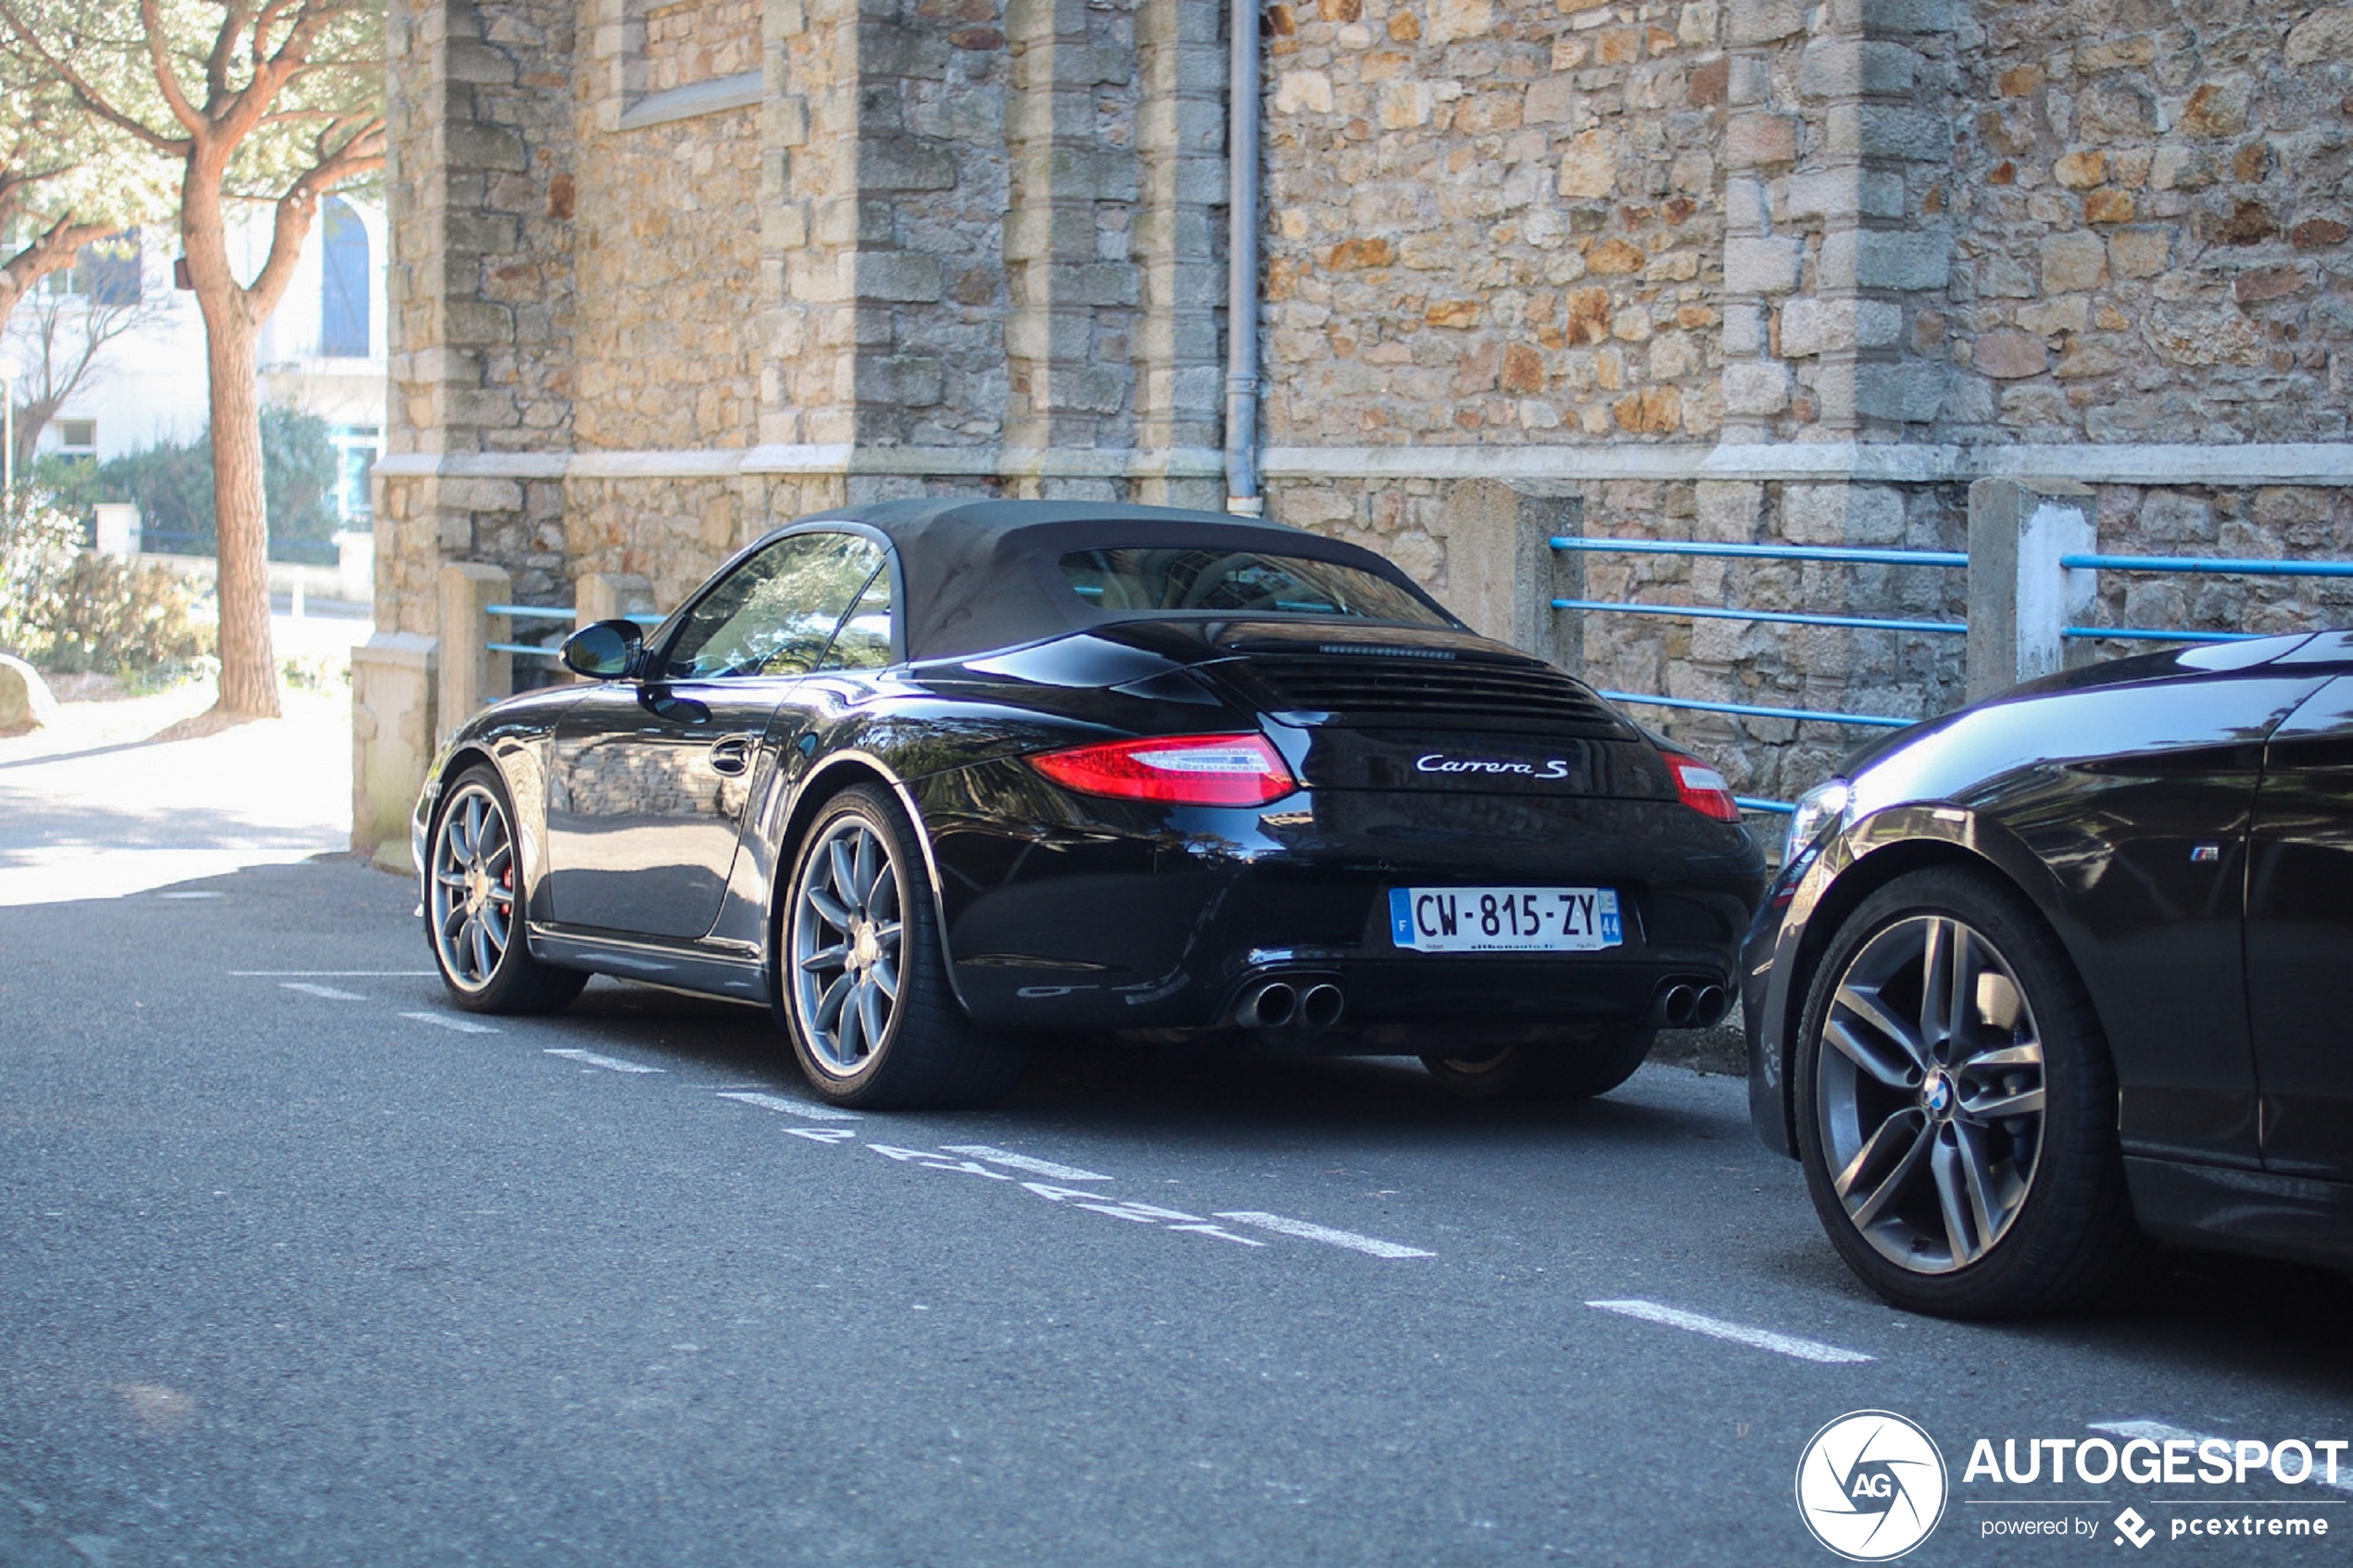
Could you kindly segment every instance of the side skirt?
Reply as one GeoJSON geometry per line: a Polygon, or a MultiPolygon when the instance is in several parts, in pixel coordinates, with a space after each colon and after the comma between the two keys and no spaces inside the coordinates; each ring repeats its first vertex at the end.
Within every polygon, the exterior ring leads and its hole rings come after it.
{"type": "Polygon", "coordinates": [[[2353,1185],[2290,1177],[2273,1173],[2127,1156],[2124,1162],[2135,1216],[2144,1230],[2160,1240],[2250,1253],[2338,1268],[2353,1266],[2353,1185]]]}
{"type": "Polygon", "coordinates": [[[767,987],[762,968],[756,956],[721,951],[697,944],[671,944],[535,922],[527,928],[532,955],[545,962],[702,994],[765,1005],[767,987]]]}

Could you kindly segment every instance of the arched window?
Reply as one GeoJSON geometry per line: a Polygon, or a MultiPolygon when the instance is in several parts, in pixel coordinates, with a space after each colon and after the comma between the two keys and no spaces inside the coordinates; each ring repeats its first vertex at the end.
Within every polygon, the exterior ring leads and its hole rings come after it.
{"type": "Polygon", "coordinates": [[[322,210],[321,319],[319,351],[322,356],[366,358],[370,351],[370,260],[368,233],[357,215],[339,198],[328,197],[322,210]]]}

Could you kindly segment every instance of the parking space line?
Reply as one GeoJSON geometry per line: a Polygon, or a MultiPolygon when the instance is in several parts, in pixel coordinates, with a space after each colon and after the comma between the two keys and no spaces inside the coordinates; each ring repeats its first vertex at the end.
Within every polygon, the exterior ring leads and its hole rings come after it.
{"type": "Polygon", "coordinates": [[[447,1014],[424,1011],[403,1011],[399,1017],[431,1024],[454,1032],[473,1035],[483,1035],[503,1033],[499,1028],[447,1014]]]}
{"type": "Polygon", "coordinates": [[[860,1113],[806,1102],[770,1093],[751,1091],[722,1091],[716,1097],[783,1113],[821,1121],[857,1121],[862,1119],[860,1113]]]}
{"type": "Polygon", "coordinates": [[[1296,1237],[1387,1259],[1401,1259],[1436,1256],[1430,1251],[1269,1213],[1255,1211],[1219,1211],[1215,1217],[1296,1237]]]}
{"type": "Polygon", "coordinates": [[[346,1001],[364,1001],[370,999],[366,996],[325,985],[307,982],[281,982],[281,988],[323,999],[346,1001]]]}
{"type": "Polygon", "coordinates": [[[579,1062],[585,1065],[623,1073],[638,1074],[661,1073],[664,1070],[578,1048],[547,1047],[543,1052],[579,1062]]]}
{"type": "Polygon", "coordinates": [[[1062,1181],[1111,1181],[1110,1176],[984,1145],[942,1146],[947,1152],[967,1156],[977,1160],[1062,1181]]]}
{"type": "Polygon", "coordinates": [[[364,978],[385,977],[428,977],[435,972],[428,970],[367,971],[343,970],[249,971],[227,971],[230,977],[288,978],[364,978]]]}
{"type": "Polygon", "coordinates": [[[1876,1357],[1816,1341],[1740,1324],[1640,1299],[1588,1300],[1588,1307],[1640,1320],[1658,1323],[1816,1363],[1831,1364],[1869,1362],[1876,1357]]]}

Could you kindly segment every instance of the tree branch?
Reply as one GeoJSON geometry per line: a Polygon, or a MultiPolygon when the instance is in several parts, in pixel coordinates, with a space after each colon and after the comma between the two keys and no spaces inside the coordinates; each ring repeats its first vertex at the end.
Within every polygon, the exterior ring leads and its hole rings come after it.
{"type": "Polygon", "coordinates": [[[185,157],[194,148],[193,137],[172,138],[162,135],[139,119],[117,108],[78,71],[48,50],[22,19],[14,4],[0,0],[0,18],[28,51],[66,83],[85,109],[170,157],[185,157]]]}
{"type": "Polygon", "coordinates": [[[188,101],[170,62],[168,33],[161,13],[160,0],[139,0],[139,13],[146,36],[147,50],[157,84],[172,114],[193,136],[200,137],[208,128],[208,120],[188,101]]]}
{"type": "Polygon", "coordinates": [[[247,303],[257,319],[266,318],[274,308],[290,282],[321,196],[346,182],[384,167],[387,135],[381,117],[371,119],[332,153],[325,150],[329,132],[320,138],[321,159],[298,179],[276,203],[271,252],[259,274],[245,291],[247,303]]]}

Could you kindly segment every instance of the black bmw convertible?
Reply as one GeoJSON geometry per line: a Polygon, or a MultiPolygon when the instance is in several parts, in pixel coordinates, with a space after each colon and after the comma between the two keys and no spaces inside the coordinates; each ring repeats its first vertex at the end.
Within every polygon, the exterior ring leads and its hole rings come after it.
{"type": "Polygon", "coordinates": [[[2353,1267],[2353,633],[2323,632],[2133,658],[2045,679],[1881,741],[1799,802],[1781,872],[1751,933],[1744,967],[1753,1119],[1767,1145],[1801,1159],[1814,1203],[1836,1248],[1863,1280],[1900,1306],[1957,1316],[2022,1315],[2097,1300],[2130,1274],[2146,1237],[2353,1267]]]}
{"type": "Polygon", "coordinates": [[[1415,1054],[1460,1093],[1604,1093],[1637,1068],[1658,1028],[1712,1024],[1726,1010],[1737,943],[1763,887],[1762,859],[1719,773],[1642,731],[1559,670],[1470,632],[1382,557],[1308,532],[1205,513],[1094,504],[925,500],[853,507],[782,527],[735,557],[649,635],[624,621],[584,627],[562,649],[578,683],[518,695],[466,721],[433,764],[411,824],[429,945],[456,1003],[478,1011],[552,1011],[597,972],[770,1005],[816,1089],[846,1104],[946,1104],[985,1098],[1012,1082],[1026,1037],[1057,1030],[1175,1041],[1204,1034],[1335,1054],[1415,1054]]]}

